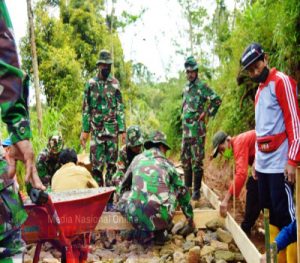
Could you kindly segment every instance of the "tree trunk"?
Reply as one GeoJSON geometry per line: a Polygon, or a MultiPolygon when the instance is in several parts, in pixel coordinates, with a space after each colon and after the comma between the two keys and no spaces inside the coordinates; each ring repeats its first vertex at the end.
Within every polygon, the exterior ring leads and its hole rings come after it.
{"type": "Polygon", "coordinates": [[[38,126],[39,134],[41,134],[42,130],[42,110],[40,97],[39,78],[38,66],[37,57],[36,47],[34,30],[33,13],[31,4],[31,0],[26,0],[27,2],[27,10],[29,25],[29,33],[31,45],[32,63],[33,67],[34,81],[35,92],[36,100],[36,106],[38,121],[38,126]]]}
{"type": "Polygon", "coordinates": [[[187,3],[187,15],[189,26],[189,35],[190,45],[191,55],[194,55],[193,38],[193,31],[192,20],[191,15],[190,4],[188,0],[187,3]]]}

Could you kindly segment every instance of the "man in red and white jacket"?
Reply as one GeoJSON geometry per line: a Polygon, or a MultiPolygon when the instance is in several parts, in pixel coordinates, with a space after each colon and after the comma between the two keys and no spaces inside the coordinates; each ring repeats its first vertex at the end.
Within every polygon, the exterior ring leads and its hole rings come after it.
{"type": "Polygon", "coordinates": [[[229,200],[230,200],[232,196],[239,197],[241,191],[247,179],[246,187],[247,191],[245,213],[243,222],[241,223],[241,227],[245,233],[249,234],[251,233],[251,229],[255,223],[260,213],[260,209],[258,195],[258,182],[252,176],[248,176],[248,168],[252,166],[255,159],[255,151],[256,135],[255,130],[251,130],[232,137],[222,131],[218,131],[213,137],[213,152],[211,157],[216,158],[219,152],[222,156],[229,157],[233,156],[235,164],[234,179],[220,205],[220,214],[225,217],[227,213],[229,200]]]}
{"type": "Polygon", "coordinates": [[[259,199],[261,203],[261,208],[268,208],[270,211],[270,220],[271,242],[274,239],[278,231],[295,219],[295,215],[294,206],[292,198],[293,186],[295,182],[295,173],[297,164],[300,160],[300,123],[299,119],[300,113],[297,99],[296,82],[290,77],[274,68],[269,69],[268,64],[268,58],[260,44],[252,43],[245,50],[241,58],[241,62],[242,70],[246,70],[250,78],[255,82],[259,84],[255,100],[255,108],[256,134],[257,138],[256,149],[255,169],[259,187],[259,199]]]}

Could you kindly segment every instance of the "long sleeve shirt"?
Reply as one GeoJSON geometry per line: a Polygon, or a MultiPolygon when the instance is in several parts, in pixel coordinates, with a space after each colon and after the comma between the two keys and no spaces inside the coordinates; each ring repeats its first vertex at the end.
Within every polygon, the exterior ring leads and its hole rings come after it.
{"type": "Polygon", "coordinates": [[[232,138],[232,142],[233,152],[235,163],[235,178],[229,189],[230,194],[234,196],[234,187],[235,189],[235,196],[238,197],[245,182],[247,178],[248,174],[248,167],[252,165],[254,161],[255,157],[255,147],[256,137],[255,130],[250,130],[252,131],[245,132],[237,136],[232,138]]]}
{"type": "Polygon", "coordinates": [[[300,145],[300,123],[299,119],[300,113],[297,97],[296,84],[295,80],[274,68],[272,68],[269,73],[267,80],[263,83],[260,83],[255,100],[255,111],[256,131],[257,139],[266,136],[274,135],[286,132],[287,137],[277,150],[267,153],[257,150],[256,151],[256,160],[255,167],[257,171],[264,173],[283,173],[287,162],[295,167],[300,160],[300,153],[299,149],[300,145]]]}

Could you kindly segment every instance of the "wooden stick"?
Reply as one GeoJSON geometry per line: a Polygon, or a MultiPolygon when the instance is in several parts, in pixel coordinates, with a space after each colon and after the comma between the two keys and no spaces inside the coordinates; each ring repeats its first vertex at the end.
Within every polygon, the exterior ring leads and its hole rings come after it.
{"type": "Polygon", "coordinates": [[[266,257],[267,263],[271,263],[271,259],[270,242],[270,235],[269,218],[269,211],[268,209],[264,209],[264,221],[265,237],[265,241],[266,257]]]}
{"type": "MultiPolygon", "coordinates": [[[[96,230],[127,230],[132,229],[132,225],[118,212],[103,212],[102,216],[101,216],[97,226],[96,225],[96,230]]],[[[209,221],[219,216],[219,212],[215,210],[210,209],[202,210],[196,210],[195,208],[194,213],[194,221],[196,228],[206,228],[205,224],[209,221]]],[[[185,220],[185,218],[184,214],[180,211],[176,211],[173,220],[174,223],[176,223],[180,220],[185,220]]]]}

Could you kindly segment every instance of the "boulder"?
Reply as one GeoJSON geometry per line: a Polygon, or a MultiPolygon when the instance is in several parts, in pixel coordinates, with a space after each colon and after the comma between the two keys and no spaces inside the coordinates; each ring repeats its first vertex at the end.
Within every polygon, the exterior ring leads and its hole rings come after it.
{"type": "Polygon", "coordinates": [[[219,240],[226,243],[230,243],[233,239],[233,238],[230,232],[227,231],[220,228],[218,228],[216,232],[218,240],[219,240]]]}

